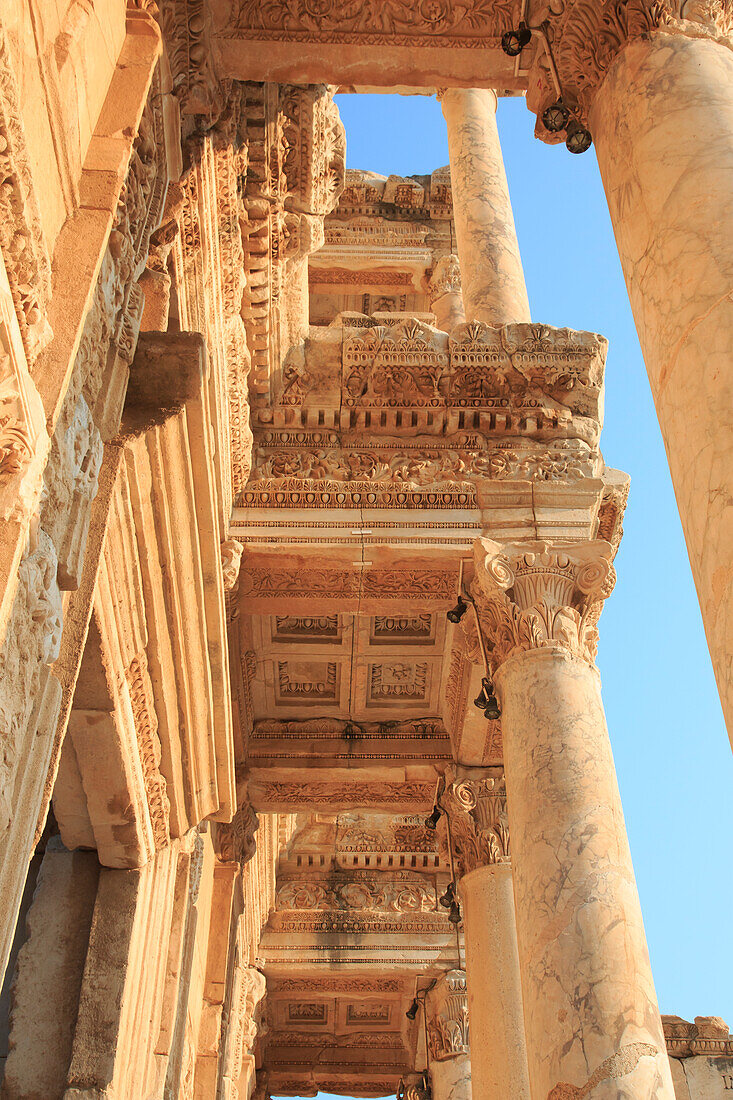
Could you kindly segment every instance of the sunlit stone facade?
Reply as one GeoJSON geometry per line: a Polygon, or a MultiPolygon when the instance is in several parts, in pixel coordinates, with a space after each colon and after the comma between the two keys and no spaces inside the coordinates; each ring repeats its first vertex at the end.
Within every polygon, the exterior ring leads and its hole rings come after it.
{"type": "Polygon", "coordinates": [[[667,450],[716,675],[730,721],[733,596],[730,186],[733,9],[728,1],[568,0],[564,3],[352,0],[5,0],[0,13],[0,733],[1,1096],[6,1100],[252,1100],[317,1093],[447,1100],[720,1100],[733,1091],[733,1041],[718,1018],[660,1019],[595,666],[600,612],[613,587],[629,479],[601,457],[605,338],[532,320],[495,121],[497,94],[526,94],[542,139],[583,143],[592,132],[667,450]],[[451,165],[408,178],[345,170],[346,138],[333,97],[337,89],[438,95],[445,118],[451,165]],[[541,121],[561,95],[565,125],[551,133],[541,121]],[[501,42],[529,22],[512,57],[501,42]]]}

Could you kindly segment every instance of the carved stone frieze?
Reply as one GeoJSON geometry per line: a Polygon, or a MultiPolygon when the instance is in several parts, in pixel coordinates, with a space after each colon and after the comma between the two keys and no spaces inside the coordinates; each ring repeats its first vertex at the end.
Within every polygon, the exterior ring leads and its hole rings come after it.
{"type": "Polygon", "coordinates": [[[0,249],[6,267],[22,341],[30,364],[52,336],[46,314],[51,291],[51,261],[41,224],[39,198],[33,178],[21,110],[21,98],[5,30],[0,25],[0,249]]]}
{"type": "Polygon", "coordinates": [[[443,974],[426,998],[428,1040],[431,1058],[441,1061],[470,1053],[468,1003],[466,976],[463,971],[453,970],[443,974]]]}
{"type": "Polygon", "coordinates": [[[165,780],[160,771],[162,749],[158,732],[158,724],[146,653],[142,651],[134,657],[126,671],[126,676],[139,750],[140,763],[156,849],[164,848],[170,841],[170,805],[165,780]]]}
{"type": "MultiPolygon", "coordinates": [[[[449,818],[453,857],[458,877],[462,877],[479,867],[510,862],[510,847],[506,800],[506,789],[503,774],[488,775],[477,772],[474,776],[462,768],[460,776],[452,768],[446,775],[446,786],[440,802],[449,818]]],[[[448,841],[448,834],[442,840],[448,841]]]]}
{"type": "Polygon", "coordinates": [[[297,809],[304,806],[328,809],[348,805],[357,805],[365,807],[413,808],[429,808],[435,789],[435,782],[360,782],[311,780],[302,782],[286,780],[278,781],[258,780],[255,785],[257,803],[263,808],[263,812],[271,812],[271,808],[283,806],[297,809]]]}
{"type": "Polygon", "coordinates": [[[17,590],[12,613],[0,655],[0,729],[2,733],[2,750],[0,754],[0,838],[8,831],[17,809],[13,800],[17,771],[26,759],[33,761],[32,745],[24,744],[24,738],[35,737],[36,731],[29,726],[33,713],[40,709],[49,672],[47,667],[55,662],[59,655],[63,622],[62,598],[57,581],[57,555],[51,539],[41,528],[31,535],[31,543],[20,564],[17,590]]]}
{"type": "Polygon", "coordinates": [[[17,323],[11,290],[2,256],[0,256],[0,517],[4,520],[29,514],[35,506],[49,445],[42,402],[28,370],[28,363],[17,323]]]}
{"type": "Polygon", "coordinates": [[[597,624],[604,600],[612,591],[615,581],[611,545],[601,540],[565,544],[533,543],[504,545],[482,538],[477,541],[475,551],[476,575],[472,590],[479,606],[484,635],[490,647],[490,657],[494,670],[515,653],[541,648],[563,649],[591,663],[595,661],[598,638],[597,624]]]}
{"type": "Polygon", "coordinates": [[[57,548],[59,563],[59,583],[63,589],[75,589],[79,583],[93,501],[96,495],[103,454],[102,437],[92,417],[91,409],[82,395],[73,407],[66,401],[53,439],[49,458],[44,474],[46,497],[43,513],[44,528],[48,531],[57,548]]]}
{"type": "Polygon", "coordinates": [[[346,10],[335,0],[236,0],[232,18],[223,33],[227,37],[293,41],[304,40],[377,45],[436,46],[445,42],[467,48],[482,46],[486,39],[499,36],[513,25],[517,6],[514,0],[494,0],[467,6],[454,0],[443,0],[439,3],[423,3],[417,6],[406,0],[356,0],[346,10]]]}
{"type": "Polygon", "coordinates": [[[318,569],[302,569],[297,572],[278,572],[258,566],[248,566],[246,560],[240,577],[240,594],[248,598],[310,598],[314,596],[339,600],[357,597],[402,600],[421,596],[430,600],[450,600],[454,594],[455,584],[453,572],[449,570],[423,569],[366,570],[362,572],[326,568],[318,569]]]}
{"type": "Polygon", "coordinates": [[[387,875],[380,875],[379,878],[354,880],[353,876],[338,884],[332,880],[320,882],[312,876],[299,880],[289,880],[280,887],[276,897],[276,909],[280,911],[335,911],[401,913],[438,912],[435,886],[427,881],[390,881],[387,875]]]}
{"type": "Polygon", "coordinates": [[[271,490],[282,489],[281,481],[294,489],[298,481],[316,481],[323,490],[337,490],[338,483],[347,483],[362,492],[368,492],[370,486],[423,489],[435,486],[456,485],[469,486],[478,480],[493,479],[556,481],[595,476],[599,464],[598,457],[583,441],[558,441],[550,446],[534,446],[521,439],[491,448],[469,449],[438,449],[423,447],[419,452],[397,451],[392,447],[307,450],[256,448],[250,485],[262,490],[259,483],[265,481],[271,490]]]}
{"type": "Polygon", "coordinates": [[[245,507],[304,506],[418,507],[455,509],[475,507],[480,487],[488,481],[568,482],[598,477],[604,468],[598,447],[600,427],[605,342],[593,334],[522,324],[497,329],[482,324],[460,325],[449,336],[416,318],[388,320],[343,316],[340,365],[335,356],[337,328],[314,330],[305,345],[294,349],[285,366],[282,387],[276,408],[253,418],[255,438],[252,475],[238,502],[245,507]],[[407,416],[411,431],[403,430],[407,416]]]}

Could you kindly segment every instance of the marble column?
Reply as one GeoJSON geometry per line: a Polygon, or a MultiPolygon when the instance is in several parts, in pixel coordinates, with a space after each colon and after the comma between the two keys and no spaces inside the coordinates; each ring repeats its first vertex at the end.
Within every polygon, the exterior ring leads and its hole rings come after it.
{"type": "Polygon", "coordinates": [[[614,1100],[621,1096],[642,1100],[673,1100],[674,1094],[601,696],[599,678],[594,663],[598,613],[613,584],[610,546],[605,542],[503,545],[481,538],[476,543],[475,597],[480,601],[482,626],[492,648],[495,683],[501,709],[518,942],[532,1100],[614,1100]]]}
{"type": "Polygon", "coordinates": [[[458,257],[454,255],[446,255],[436,261],[428,286],[428,292],[431,310],[435,313],[438,328],[449,333],[460,324],[466,321],[462,297],[460,267],[458,257]]]}
{"type": "Polygon", "coordinates": [[[443,112],[447,125],[454,217],[466,320],[478,320],[493,325],[530,321],[530,311],[496,121],[497,94],[487,89],[468,89],[453,88],[443,91],[441,98],[443,112]]]}
{"type": "Polygon", "coordinates": [[[529,1087],[506,807],[506,789],[501,769],[458,768],[447,773],[442,805],[448,816],[463,919],[472,1049],[471,1064],[476,1097],[482,1100],[530,1100],[529,1087]]]}
{"type": "Polygon", "coordinates": [[[427,1024],[430,1064],[429,1072],[432,1089],[432,1100],[472,1100],[471,1065],[469,1041],[469,1025],[466,980],[465,972],[458,970],[451,970],[442,975],[435,986],[426,996],[425,1008],[427,1016],[427,1024]]]}
{"type": "Polygon", "coordinates": [[[589,117],[623,270],[662,431],[712,660],[731,739],[733,743],[733,372],[729,363],[733,338],[733,51],[713,41],[657,31],[647,40],[630,42],[619,54],[596,92],[589,117]]]}

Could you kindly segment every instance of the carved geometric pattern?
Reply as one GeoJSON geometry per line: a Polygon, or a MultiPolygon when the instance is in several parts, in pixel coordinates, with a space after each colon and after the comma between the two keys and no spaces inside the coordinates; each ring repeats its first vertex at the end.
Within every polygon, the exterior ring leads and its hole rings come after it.
{"type": "Polygon", "coordinates": [[[274,622],[273,641],[292,642],[341,642],[341,635],[338,615],[326,615],[322,616],[274,616],[274,622]]]}
{"type": "Polygon", "coordinates": [[[372,623],[371,640],[373,644],[395,643],[400,644],[412,644],[429,642],[433,641],[433,630],[434,618],[428,613],[420,614],[396,616],[379,615],[375,616],[372,623]]]}

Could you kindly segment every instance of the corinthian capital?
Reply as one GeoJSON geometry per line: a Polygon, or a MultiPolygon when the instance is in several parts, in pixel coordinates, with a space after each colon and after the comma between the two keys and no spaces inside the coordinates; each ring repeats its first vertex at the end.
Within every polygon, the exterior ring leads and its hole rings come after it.
{"type": "MultiPolygon", "coordinates": [[[[630,41],[649,38],[659,31],[697,37],[725,38],[733,35],[733,0],[564,0],[545,24],[565,102],[575,116],[585,122],[597,90],[615,59],[630,41]]],[[[529,82],[528,106],[541,117],[543,111],[556,97],[546,53],[539,49],[534,65],[533,78],[529,82]]],[[[563,134],[549,133],[539,122],[537,135],[549,142],[563,140],[563,134]]]]}
{"type": "Polygon", "coordinates": [[[510,848],[505,780],[500,768],[490,772],[484,769],[450,769],[446,774],[446,784],[441,804],[449,818],[450,838],[456,874],[460,878],[479,867],[510,862],[510,848]]]}
{"type": "Polygon", "coordinates": [[[459,261],[456,255],[444,255],[436,261],[428,286],[429,298],[431,305],[441,297],[450,292],[461,292],[461,275],[459,261]]]}
{"type": "Polygon", "coordinates": [[[466,975],[462,970],[451,970],[442,975],[428,996],[426,1003],[428,1042],[432,1059],[440,1061],[469,1053],[469,1026],[466,975]]]}
{"type": "Polygon", "coordinates": [[[494,671],[514,653],[541,648],[563,649],[592,663],[595,659],[598,639],[597,623],[605,599],[613,589],[616,575],[611,562],[612,548],[608,542],[598,540],[581,543],[543,543],[502,544],[481,537],[475,544],[476,573],[473,588],[494,671]]]}

